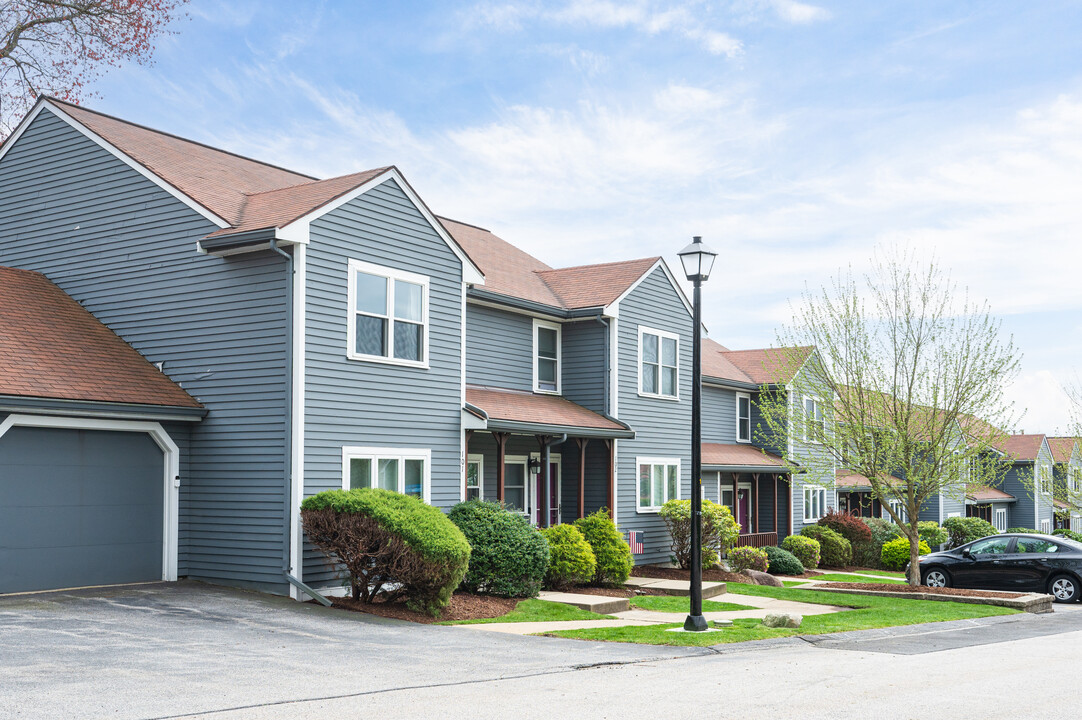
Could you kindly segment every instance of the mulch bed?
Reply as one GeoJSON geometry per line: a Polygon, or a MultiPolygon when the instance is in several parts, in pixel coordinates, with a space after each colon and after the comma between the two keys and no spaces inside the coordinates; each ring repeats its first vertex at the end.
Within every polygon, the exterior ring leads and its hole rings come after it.
{"type": "Polygon", "coordinates": [[[335,608],[366,613],[396,619],[428,624],[440,621],[478,619],[499,617],[513,610],[521,599],[492,597],[461,592],[455,592],[450,603],[437,618],[408,609],[404,603],[394,603],[378,602],[367,604],[347,598],[338,597],[328,598],[335,608]]]}
{"type": "Polygon", "coordinates": [[[1020,597],[1021,593],[1003,592],[969,589],[903,585],[896,584],[854,583],[831,582],[828,587],[843,589],[899,592],[906,593],[921,593],[945,595],[996,598],[1013,598],[1020,597]]]}
{"type": "MultiPolygon", "coordinates": [[[[689,570],[652,565],[644,565],[633,568],[632,575],[636,577],[690,581],[690,574],[689,570]]],[[[748,576],[715,569],[703,570],[702,579],[709,582],[729,582],[755,584],[753,580],[748,576]]]]}

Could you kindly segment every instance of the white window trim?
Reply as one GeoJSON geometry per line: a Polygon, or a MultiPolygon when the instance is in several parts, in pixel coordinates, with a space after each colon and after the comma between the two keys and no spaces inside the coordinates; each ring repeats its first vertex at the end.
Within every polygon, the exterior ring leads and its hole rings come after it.
{"type": "Polygon", "coordinates": [[[735,413],[736,431],[735,438],[738,443],[751,443],[751,397],[749,393],[744,393],[736,392],[735,413]],[[740,409],[740,402],[742,398],[748,401],[748,439],[741,439],[740,434],[740,424],[741,420],[740,409]]]}
{"type": "MultiPolygon", "coordinates": [[[[681,499],[682,493],[682,468],[680,458],[674,458],[642,456],[636,457],[635,468],[635,502],[636,512],[640,514],[656,514],[661,506],[639,506],[639,491],[640,471],[641,465],[675,465],[677,475],[676,496],[667,500],[681,499]]],[[[651,482],[653,482],[653,475],[651,471],[651,482]]],[[[650,496],[653,497],[653,491],[650,496]]]]}
{"type": "Polygon", "coordinates": [[[908,514],[903,501],[899,500],[889,500],[888,503],[897,515],[901,517],[902,522],[908,522],[908,514]]]}
{"type": "Polygon", "coordinates": [[[1008,525],[1007,512],[1006,508],[993,508],[993,526],[1002,533],[1006,530],[1008,525]],[[1000,518],[1002,518],[1002,522],[1000,522],[1000,518]]]}
{"type": "Polygon", "coordinates": [[[677,334],[640,325],[638,329],[638,346],[636,371],[639,396],[670,401],[680,401],[680,385],[681,381],[680,356],[681,337],[677,334]],[[658,358],[659,371],[658,382],[659,393],[649,393],[644,391],[642,382],[643,350],[643,334],[651,334],[659,337],[658,358]],[[668,338],[676,341],[676,366],[675,395],[665,395],[660,393],[661,383],[661,351],[660,338],[668,338]]]}
{"type": "MultiPolygon", "coordinates": [[[[505,455],[504,462],[504,466],[515,464],[523,466],[523,509],[521,512],[513,511],[529,519],[530,511],[530,493],[531,477],[528,464],[529,456],[525,455],[505,455]]],[[[506,491],[506,473],[504,487],[506,491]]]]}
{"type": "Polygon", "coordinates": [[[430,277],[392,268],[373,264],[350,258],[348,262],[347,293],[347,358],[352,360],[427,369],[429,365],[430,294],[430,277]],[[387,340],[389,353],[388,357],[356,353],[356,275],[358,271],[387,278],[392,281],[388,286],[387,298],[388,336],[387,340]],[[407,360],[393,357],[394,351],[394,333],[393,282],[400,280],[422,286],[422,322],[423,326],[422,349],[422,357],[420,361],[407,360]]]}
{"type": "Polygon", "coordinates": [[[342,486],[344,490],[350,490],[350,461],[354,459],[368,459],[373,461],[373,474],[377,471],[377,459],[395,459],[399,461],[398,470],[398,492],[404,493],[404,484],[405,460],[424,460],[424,470],[422,482],[422,500],[429,504],[431,500],[431,449],[379,447],[342,446],[342,486]]]}
{"type": "MultiPolygon", "coordinates": [[[[816,396],[808,395],[804,395],[801,409],[804,418],[803,429],[803,440],[807,443],[818,445],[822,443],[809,437],[809,430],[811,423],[815,421],[814,416],[810,419],[807,414],[807,401],[812,400],[815,404],[815,410],[821,410],[822,400],[816,396]]],[[[822,420],[825,434],[826,432],[826,420],[825,413],[822,420]]]]}
{"type": "MultiPolygon", "coordinates": [[[[470,463],[478,463],[478,499],[484,500],[484,455],[479,453],[475,454],[472,453],[467,455],[467,468],[470,463]]],[[[463,480],[463,489],[461,501],[465,501],[467,488],[465,474],[463,480]]]]}
{"type": "Polygon", "coordinates": [[[1043,534],[1051,534],[1051,520],[1045,519],[1040,521],[1040,532],[1043,534]]]}
{"type": "Polygon", "coordinates": [[[804,523],[814,522],[821,518],[825,513],[827,500],[826,495],[826,488],[805,486],[802,493],[803,506],[802,511],[804,523]],[[820,494],[819,507],[817,509],[819,514],[812,516],[809,511],[811,505],[808,501],[807,493],[810,492],[820,494]]]}
{"type": "Polygon", "coordinates": [[[532,331],[533,341],[532,349],[533,355],[533,389],[535,393],[560,395],[562,386],[562,328],[561,324],[541,320],[534,318],[532,331]],[[551,329],[556,331],[556,390],[539,388],[539,377],[538,334],[539,328],[551,329]]]}

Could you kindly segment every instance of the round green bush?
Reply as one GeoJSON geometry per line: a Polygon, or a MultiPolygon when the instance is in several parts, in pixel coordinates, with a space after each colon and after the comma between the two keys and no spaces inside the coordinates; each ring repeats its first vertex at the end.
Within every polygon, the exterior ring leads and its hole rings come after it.
{"type": "Polygon", "coordinates": [[[1032,528],[1016,527],[1007,528],[1004,532],[1011,534],[1041,534],[1038,530],[1032,528]]]}
{"type": "Polygon", "coordinates": [[[466,574],[472,551],[464,534],[439,510],[414,497],[386,490],[368,488],[364,489],[326,491],[305,499],[301,506],[301,520],[308,539],[330,559],[343,565],[349,574],[354,599],[369,603],[382,593],[389,601],[404,596],[409,608],[436,616],[448,604],[455,589],[466,574]]]}
{"type": "MultiPolygon", "coordinates": [[[[719,553],[725,552],[739,537],[740,530],[739,525],[733,518],[729,508],[704,499],[702,503],[701,528],[701,559],[703,569],[707,569],[719,562],[719,553]]],[[[683,569],[689,569],[691,554],[691,519],[690,500],[680,500],[674,499],[665,503],[658,512],[665,524],[670,536],[673,562],[683,569]]]]}
{"type": "Polygon", "coordinates": [[[800,534],[818,541],[821,549],[820,564],[826,567],[844,567],[850,565],[852,560],[852,550],[851,543],[835,531],[823,526],[814,525],[802,528],[800,534]]]}
{"type": "Polygon", "coordinates": [[[771,546],[762,549],[767,553],[768,559],[768,572],[777,575],[800,575],[805,572],[805,568],[799,559],[790,552],[779,547],[771,546]]]}
{"type": "Polygon", "coordinates": [[[576,520],[573,524],[582,534],[594,553],[596,564],[594,582],[601,585],[622,585],[628,578],[634,565],[634,560],[627,542],[609,515],[605,507],[587,516],[576,520]]]}
{"type": "Polygon", "coordinates": [[[476,499],[455,505],[447,516],[461,530],[472,549],[468,570],[461,584],[465,590],[505,597],[535,597],[540,590],[550,561],[549,544],[524,516],[506,509],[499,504],[476,499]]]}
{"type": "Polygon", "coordinates": [[[802,564],[807,569],[814,569],[818,567],[820,560],[821,549],[820,544],[817,540],[800,535],[794,535],[785,538],[782,543],[781,547],[795,556],[802,564]]]}
{"type": "Polygon", "coordinates": [[[920,521],[918,524],[918,534],[921,540],[925,542],[930,547],[937,547],[947,542],[949,535],[939,524],[934,521],[920,521]]]}
{"type": "Polygon", "coordinates": [[[1077,542],[1082,542],[1082,534],[1068,529],[1058,529],[1053,531],[1053,535],[1062,536],[1077,542]]]}
{"type": "Polygon", "coordinates": [[[817,524],[831,529],[854,544],[860,542],[867,542],[871,540],[871,532],[868,526],[859,518],[849,514],[831,509],[828,513],[819,519],[817,524]]]}
{"type": "Polygon", "coordinates": [[[998,534],[998,530],[990,523],[980,518],[974,517],[952,517],[946,519],[941,526],[948,532],[950,547],[957,547],[987,536],[998,534]]]}
{"type": "Polygon", "coordinates": [[[739,574],[745,570],[756,570],[762,572],[766,572],[769,565],[769,559],[767,554],[763,549],[748,547],[739,547],[729,550],[728,557],[728,564],[731,571],[739,574]]]}
{"type": "Polygon", "coordinates": [[[882,545],[886,542],[897,537],[901,537],[903,533],[899,527],[890,521],[880,518],[860,518],[869,529],[872,539],[868,542],[854,543],[852,547],[854,564],[862,567],[877,568],[881,566],[881,555],[882,545]]]}
{"type": "MultiPolygon", "coordinates": [[[[901,537],[887,542],[883,545],[881,553],[881,563],[885,568],[893,570],[901,570],[910,560],[910,543],[907,538],[901,537]]],[[[919,554],[924,555],[931,552],[927,543],[922,540],[919,543],[919,554]]]]}
{"type": "Polygon", "coordinates": [[[596,571],[596,560],[592,549],[578,529],[571,524],[559,524],[540,531],[549,544],[550,560],[544,583],[551,588],[561,590],[567,589],[574,585],[586,584],[592,580],[596,571]]]}

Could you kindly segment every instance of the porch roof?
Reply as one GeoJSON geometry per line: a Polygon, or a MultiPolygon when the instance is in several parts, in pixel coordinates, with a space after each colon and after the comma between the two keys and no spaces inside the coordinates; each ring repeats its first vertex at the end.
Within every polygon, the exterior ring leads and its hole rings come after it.
{"type": "MultiPolygon", "coordinates": [[[[836,472],[836,487],[850,491],[871,491],[871,483],[868,477],[855,471],[849,469],[839,468],[836,472]]],[[[899,478],[884,475],[882,481],[892,480],[899,483],[899,478]]]]}
{"type": "Polygon", "coordinates": [[[966,500],[968,504],[981,504],[993,502],[1016,502],[1016,498],[1012,495],[996,488],[985,486],[979,486],[967,492],[966,500]]]}
{"type": "Polygon", "coordinates": [[[701,447],[703,468],[711,470],[734,470],[785,473],[791,470],[779,456],[769,453],[755,446],[744,444],[702,443],[701,447]]]}
{"type": "Polygon", "coordinates": [[[635,436],[634,431],[625,424],[576,404],[561,396],[472,385],[466,388],[467,410],[486,422],[484,430],[530,434],[566,434],[573,437],[616,438],[629,439],[635,436]]]}

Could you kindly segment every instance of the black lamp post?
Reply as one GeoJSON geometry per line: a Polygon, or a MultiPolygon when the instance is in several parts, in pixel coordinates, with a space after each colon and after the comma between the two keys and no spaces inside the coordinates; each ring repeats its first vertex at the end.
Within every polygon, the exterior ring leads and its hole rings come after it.
{"type": "Polygon", "coordinates": [[[692,243],[678,253],[687,279],[693,283],[693,316],[694,320],[692,386],[692,438],[691,471],[692,480],[691,503],[691,547],[690,612],[684,623],[685,631],[704,631],[709,628],[702,614],[701,511],[702,501],[701,460],[701,286],[708,278],[717,254],[701,243],[701,237],[695,236],[692,243]]]}

